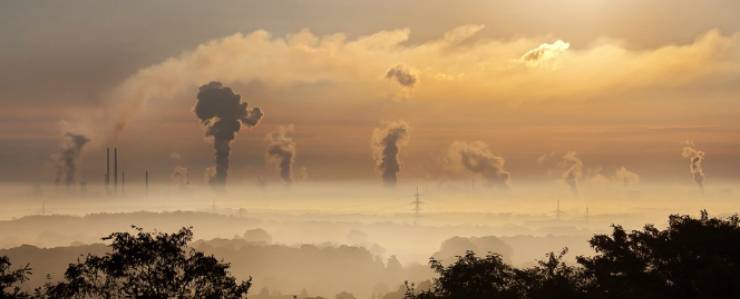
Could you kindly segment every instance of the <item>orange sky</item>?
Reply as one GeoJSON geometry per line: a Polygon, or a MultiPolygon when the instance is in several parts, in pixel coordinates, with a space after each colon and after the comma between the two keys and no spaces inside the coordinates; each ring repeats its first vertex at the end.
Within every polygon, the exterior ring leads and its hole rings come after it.
{"type": "Polygon", "coordinates": [[[502,1],[496,4],[481,1],[386,2],[387,7],[358,0],[356,6],[369,12],[361,18],[350,18],[353,12],[336,1],[318,1],[301,13],[301,3],[286,0],[276,4],[253,4],[251,12],[226,4],[212,8],[154,7],[147,16],[133,16],[143,3],[124,4],[119,16],[92,28],[71,21],[78,12],[62,10],[46,29],[29,27],[29,22],[53,10],[55,3],[13,6],[14,16],[3,33],[13,45],[3,61],[5,82],[0,91],[5,108],[0,113],[0,161],[9,166],[0,171],[0,179],[31,181],[54,173],[48,157],[57,150],[63,129],[83,133],[94,140],[82,153],[81,175],[99,178],[103,147],[116,143],[124,150],[129,168],[151,168],[164,181],[178,162],[199,176],[212,162],[212,150],[192,109],[198,86],[215,80],[233,88],[246,101],[265,110],[265,118],[257,128],[241,131],[232,147],[232,174],[235,179],[250,180],[257,176],[276,177],[274,166],[265,158],[266,135],[280,125],[294,124],[297,153],[296,166],[314,180],[376,177],[370,145],[371,131],[388,121],[405,121],[410,125],[409,142],[401,149],[401,178],[447,179],[469,175],[450,170],[444,157],[454,141],[484,141],[492,153],[505,159],[513,180],[543,177],[548,169],[535,161],[544,154],[577,151],[589,173],[611,173],[623,166],[647,179],[686,179],[689,164],[679,155],[684,142],[690,139],[707,152],[707,177],[735,178],[740,175],[739,121],[740,101],[740,22],[726,12],[740,9],[735,1],[714,1],[696,5],[686,1],[618,1],[502,1]],[[415,80],[411,85],[386,76],[394,66],[415,80]],[[115,139],[113,126],[120,121],[128,124],[115,139]],[[147,33],[135,28],[137,22],[154,24],[147,33]],[[426,11],[413,13],[415,5],[442,15],[439,20],[426,11]],[[174,152],[184,157],[180,162],[168,158],[174,152]],[[454,17],[444,12],[457,9],[454,17]],[[196,8],[206,10],[199,18],[196,8]]]}

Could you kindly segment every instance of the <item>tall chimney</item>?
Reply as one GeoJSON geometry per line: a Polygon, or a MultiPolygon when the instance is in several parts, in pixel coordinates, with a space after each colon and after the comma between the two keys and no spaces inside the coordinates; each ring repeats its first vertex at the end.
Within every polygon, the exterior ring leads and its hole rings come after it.
{"type": "Polygon", "coordinates": [[[106,189],[107,189],[110,182],[110,150],[108,146],[106,149],[106,170],[105,181],[106,189]]]}
{"type": "Polygon", "coordinates": [[[117,155],[117,147],[114,147],[114,188],[117,193],[118,187],[118,180],[117,155]]]}
{"type": "Polygon", "coordinates": [[[121,172],[121,192],[124,193],[125,191],[125,172],[123,169],[121,172]]]}
{"type": "Polygon", "coordinates": [[[145,191],[148,196],[149,184],[149,173],[148,168],[145,172],[145,191]]]}

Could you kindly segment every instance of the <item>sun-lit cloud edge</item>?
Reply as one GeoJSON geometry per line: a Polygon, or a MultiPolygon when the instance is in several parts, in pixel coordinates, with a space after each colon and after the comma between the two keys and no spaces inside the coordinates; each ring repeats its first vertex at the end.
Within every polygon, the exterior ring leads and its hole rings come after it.
{"type": "Polygon", "coordinates": [[[209,41],[162,62],[139,70],[114,89],[108,98],[112,131],[121,130],[127,121],[147,102],[180,98],[187,92],[204,83],[215,80],[228,84],[244,84],[257,80],[278,89],[288,89],[295,85],[330,82],[329,88],[353,88],[352,92],[368,98],[385,99],[404,88],[386,78],[388,69],[401,64],[412,69],[419,80],[408,98],[427,101],[521,101],[589,99],[621,91],[672,87],[701,79],[720,67],[734,75],[740,74],[737,64],[738,55],[737,34],[726,35],[714,30],[698,36],[691,44],[667,45],[653,49],[637,51],[626,49],[620,41],[605,38],[591,45],[572,45],[562,40],[545,40],[538,38],[522,38],[513,40],[473,39],[484,28],[480,25],[468,25],[452,29],[440,38],[417,44],[407,44],[411,32],[407,29],[390,30],[350,39],[341,33],[319,36],[306,29],[279,38],[262,29],[248,34],[239,33],[209,41]]]}

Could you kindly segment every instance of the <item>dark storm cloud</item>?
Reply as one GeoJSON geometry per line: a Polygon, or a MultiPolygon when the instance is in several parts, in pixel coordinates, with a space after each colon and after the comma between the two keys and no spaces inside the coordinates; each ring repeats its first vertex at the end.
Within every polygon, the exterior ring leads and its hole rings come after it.
{"type": "Polygon", "coordinates": [[[80,155],[84,146],[91,140],[84,135],[68,132],[64,134],[62,143],[58,152],[53,155],[52,158],[55,162],[57,170],[56,174],[55,183],[58,183],[62,182],[67,185],[73,185],[76,181],[76,177],[80,155]]]}
{"type": "Polygon", "coordinates": [[[216,162],[215,173],[209,180],[210,184],[222,185],[226,183],[227,174],[229,165],[230,144],[233,139],[242,126],[252,127],[257,125],[263,116],[263,113],[260,108],[256,108],[248,109],[248,104],[241,101],[240,95],[236,94],[229,88],[224,86],[219,82],[214,81],[200,87],[194,111],[197,116],[206,127],[206,136],[213,136],[214,140],[215,158],[216,162]]]}
{"type": "Polygon", "coordinates": [[[267,151],[267,155],[278,162],[278,166],[282,180],[287,184],[291,184],[293,180],[293,168],[296,152],[296,144],[292,137],[289,135],[293,130],[293,125],[288,126],[281,126],[267,136],[268,144],[267,151]]]}
{"type": "Polygon", "coordinates": [[[389,122],[384,128],[376,128],[373,132],[371,146],[373,150],[373,156],[375,160],[377,169],[381,172],[384,184],[388,186],[395,186],[397,182],[401,166],[399,155],[401,147],[405,144],[408,138],[409,127],[407,123],[402,121],[389,122]]]}

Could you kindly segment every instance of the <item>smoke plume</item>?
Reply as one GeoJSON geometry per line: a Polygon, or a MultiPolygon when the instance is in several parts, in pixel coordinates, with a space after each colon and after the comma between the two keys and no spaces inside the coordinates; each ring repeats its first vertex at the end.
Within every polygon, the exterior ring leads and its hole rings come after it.
{"type": "Polygon", "coordinates": [[[229,164],[230,144],[242,125],[250,127],[256,126],[263,116],[263,111],[259,108],[247,109],[248,104],[241,101],[240,95],[236,94],[229,88],[224,86],[219,82],[214,81],[200,87],[194,111],[197,116],[206,127],[206,136],[214,136],[215,161],[216,160],[215,174],[209,179],[209,183],[216,185],[224,185],[226,181],[229,164]]]}
{"type": "Polygon", "coordinates": [[[173,171],[171,175],[171,179],[177,184],[181,186],[188,185],[189,185],[190,181],[189,176],[189,169],[185,167],[181,166],[176,166],[173,171]]]}
{"type": "Polygon", "coordinates": [[[637,184],[640,182],[640,178],[638,174],[629,170],[624,167],[620,167],[616,172],[614,177],[615,181],[621,183],[625,186],[634,185],[632,184],[637,184]]]}
{"type": "Polygon", "coordinates": [[[397,66],[390,68],[386,73],[386,78],[389,79],[394,80],[404,87],[408,87],[410,88],[414,86],[417,80],[416,76],[403,66],[398,64],[397,66]]]}
{"type": "Polygon", "coordinates": [[[294,140],[289,134],[293,132],[294,129],[292,125],[287,126],[281,126],[267,136],[268,146],[267,151],[267,155],[278,162],[278,166],[281,177],[286,184],[291,184],[293,180],[293,167],[296,151],[296,145],[294,140]]]}
{"type": "Polygon", "coordinates": [[[562,156],[560,164],[565,170],[562,175],[563,180],[567,183],[574,195],[578,195],[578,180],[580,180],[583,174],[583,163],[577,156],[576,152],[570,151],[562,156]]]}
{"type": "Polygon", "coordinates": [[[690,162],[689,167],[690,172],[694,180],[701,190],[703,191],[704,176],[703,165],[703,161],[705,156],[705,152],[696,148],[692,142],[688,142],[684,147],[682,153],[682,157],[689,159],[690,162]]]}
{"type": "Polygon", "coordinates": [[[456,141],[449,146],[448,157],[449,161],[475,174],[481,175],[493,186],[509,187],[510,174],[505,168],[505,159],[492,153],[484,142],[478,141],[469,143],[456,141]]]}
{"type": "Polygon", "coordinates": [[[400,171],[400,162],[399,158],[400,148],[407,143],[409,128],[408,124],[404,121],[388,122],[384,128],[377,128],[373,131],[371,143],[373,151],[373,156],[375,160],[377,169],[382,173],[383,182],[388,186],[395,186],[397,182],[397,176],[400,171]]]}
{"type": "Polygon", "coordinates": [[[63,140],[58,153],[54,154],[52,157],[56,164],[57,171],[55,179],[55,183],[58,184],[63,181],[67,185],[73,185],[76,180],[77,168],[79,157],[83,148],[90,140],[89,138],[83,135],[68,132],[64,134],[63,140]]]}

